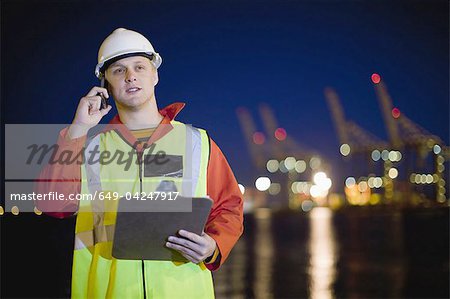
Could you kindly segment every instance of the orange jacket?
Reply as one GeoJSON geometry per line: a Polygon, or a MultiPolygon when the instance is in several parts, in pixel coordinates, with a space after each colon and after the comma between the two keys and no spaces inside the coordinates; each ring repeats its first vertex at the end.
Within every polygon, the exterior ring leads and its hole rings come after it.
{"type": "MultiPolygon", "coordinates": [[[[215,142],[210,137],[210,156],[207,171],[207,193],[214,201],[210,214],[205,227],[205,232],[216,241],[220,254],[213,264],[205,264],[210,271],[218,269],[227,258],[231,250],[243,232],[243,198],[233,173],[225,157],[215,142]]],[[[81,173],[80,164],[74,163],[63,165],[57,163],[47,165],[40,174],[36,184],[36,192],[43,193],[53,191],[67,195],[80,193],[81,187],[81,173]]],[[[78,201],[68,201],[38,201],[36,207],[48,215],[59,218],[64,218],[72,215],[78,210],[78,201]]],[[[61,131],[57,142],[58,148],[56,157],[65,151],[69,151],[73,153],[80,153],[86,142],[86,136],[71,140],[66,138],[67,128],[61,131]]],[[[183,103],[174,103],[159,111],[164,118],[161,124],[169,124],[186,104],[183,103]]],[[[132,134],[121,125],[124,137],[130,140],[130,144],[135,144],[136,140],[132,134]]],[[[160,136],[152,136],[151,140],[155,141],[165,135],[167,131],[158,130],[154,133],[160,136]]],[[[111,120],[110,125],[122,124],[118,115],[111,120]]],[[[81,154],[77,160],[81,160],[81,154]]]]}

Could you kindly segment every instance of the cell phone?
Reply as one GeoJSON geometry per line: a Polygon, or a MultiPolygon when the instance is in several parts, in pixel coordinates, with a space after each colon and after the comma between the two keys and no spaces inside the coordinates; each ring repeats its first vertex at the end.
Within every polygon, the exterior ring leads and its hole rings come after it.
{"type": "MultiPolygon", "coordinates": [[[[108,105],[107,100],[102,93],[98,93],[97,96],[98,94],[101,98],[101,105],[100,110],[102,109],[106,109],[108,105]]],[[[102,77],[100,83],[100,87],[105,88],[105,79],[106,78],[102,77]]]]}

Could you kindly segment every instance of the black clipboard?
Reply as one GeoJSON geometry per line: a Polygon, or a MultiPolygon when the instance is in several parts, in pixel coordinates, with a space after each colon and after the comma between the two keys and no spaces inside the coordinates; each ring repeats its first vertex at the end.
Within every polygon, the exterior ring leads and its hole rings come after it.
{"type": "MultiPolygon", "coordinates": [[[[180,229],[183,229],[200,235],[202,233],[212,206],[212,200],[208,197],[192,198],[192,212],[130,212],[129,206],[137,203],[127,200],[120,200],[117,214],[112,251],[112,256],[118,259],[137,260],[151,260],[188,262],[188,260],[175,250],[166,247],[165,244],[169,236],[175,236],[180,229]]],[[[143,201],[138,203],[143,205],[147,202],[143,201]]],[[[176,200],[183,200],[181,196],[176,200]]]]}

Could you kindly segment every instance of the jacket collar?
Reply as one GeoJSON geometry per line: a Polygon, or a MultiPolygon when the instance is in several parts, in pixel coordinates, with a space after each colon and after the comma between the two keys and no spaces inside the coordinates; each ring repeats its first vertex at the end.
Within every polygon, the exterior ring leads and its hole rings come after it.
{"type": "MultiPolygon", "coordinates": [[[[160,124],[147,142],[147,146],[152,144],[161,138],[173,129],[171,122],[185,106],[185,103],[179,102],[175,102],[158,111],[164,117],[160,124]]],[[[137,141],[137,140],[127,127],[122,123],[118,114],[116,114],[102,132],[114,130],[129,144],[134,147],[139,151],[142,151],[142,146],[137,141]]]]}

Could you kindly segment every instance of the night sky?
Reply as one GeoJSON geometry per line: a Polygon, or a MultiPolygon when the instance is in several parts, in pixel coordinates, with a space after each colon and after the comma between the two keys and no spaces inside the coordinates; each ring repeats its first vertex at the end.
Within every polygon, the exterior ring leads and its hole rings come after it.
{"type": "MultiPolygon", "coordinates": [[[[329,160],[339,161],[339,145],[323,91],[326,86],[334,87],[341,98],[347,117],[382,139],[388,139],[370,76],[374,71],[381,75],[397,107],[411,119],[449,144],[449,1],[329,1],[126,1],[103,1],[93,4],[89,1],[1,1],[1,114],[3,123],[70,123],[80,98],[98,82],[94,74],[98,48],[105,37],[118,27],[133,29],[147,36],[163,58],[156,94],[159,108],[178,100],[188,103],[177,119],[206,129],[225,153],[239,182],[249,183],[252,173],[244,139],[235,110],[241,106],[250,109],[257,121],[258,129],[264,130],[258,114],[258,103],[267,103],[273,108],[279,123],[299,143],[320,153],[329,160]]],[[[116,113],[111,113],[101,121],[107,122],[116,113]]]]}

